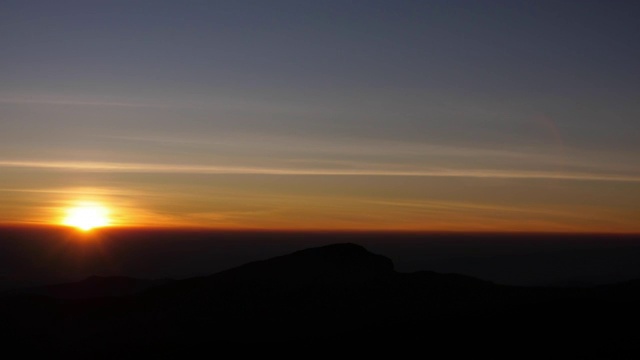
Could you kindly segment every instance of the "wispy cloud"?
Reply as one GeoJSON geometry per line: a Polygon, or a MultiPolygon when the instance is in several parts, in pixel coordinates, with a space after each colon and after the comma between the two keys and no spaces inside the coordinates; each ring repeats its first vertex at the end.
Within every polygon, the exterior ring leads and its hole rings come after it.
{"type": "Polygon", "coordinates": [[[378,155],[395,156],[422,155],[437,156],[472,157],[501,157],[505,158],[549,160],[549,154],[541,154],[508,150],[502,150],[433,144],[379,139],[345,138],[332,138],[296,136],[263,133],[259,134],[224,132],[217,132],[215,136],[194,134],[187,138],[163,135],[98,135],[96,137],[134,142],[145,142],[165,145],[170,144],[209,148],[221,146],[228,147],[240,147],[244,149],[256,149],[283,150],[295,153],[337,154],[354,156],[361,155],[374,156],[378,155]]]}
{"type": "Polygon", "coordinates": [[[492,215],[496,213],[508,214],[512,213],[527,214],[534,216],[549,216],[581,219],[585,217],[585,207],[580,208],[581,212],[576,212],[575,209],[562,211],[560,210],[550,209],[546,207],[540,208],[530,207],[522,207],[499,205],[488,203],[477,203],[449,201],[420,200],[410,201],[403,200],[389,201],[365,200],[364,203],[387,206],[433,210],[440,212],[445,211],[450,211],[458,213],[463,212],[468,212],[476,214],[483,213],[491,213],[492,215]]]}
{"type": "Polygon", "coordinates": [[[148,173],[208,174],[265,175],[314,176],[394,176],[417,177],[449,177],[472,178],[519,179],[543,179],[589,181],[640,182],[640,176],[632,175],[564,172],[528,171],[518,171],[483,169],[448,169],[442,168],[409,170],[359,169],[337,169],[258,167],[198,165],[162,164],[140,163],[90,162],[58,161],[11,161],[5,160],[0,162],[0,166],[6,167],[31,168],[74,171],[99,172],[148,173]]]}
{"type": "Polygon", "coordinates": [[[160,107],[165,107],[167,105],[150,103],[129,102],[111,101],[89,100],[74,99],[54,98],[41,98],[19,97],[0,97],[0,103],[7,104],[29,104],[52,105],[90,106],[119,107],[139,108],[160,107]]]}
{"type": "Polygon", "coordinates": [[[88,195],[111,196],[136,196],[149,195],[149,193],[140,191],[117,189],[95,188],[0,188],[0,192],[36,193],[51,194],[74,195],[88,195]]]}

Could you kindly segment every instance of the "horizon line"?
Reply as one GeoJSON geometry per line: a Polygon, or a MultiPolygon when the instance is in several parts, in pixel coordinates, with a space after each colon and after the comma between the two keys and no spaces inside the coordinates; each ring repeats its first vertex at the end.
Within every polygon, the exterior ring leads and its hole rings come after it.
{"type": "MultiPolygon", "coordinates": [[[[309,228],[245,228],[217,227],[201,225],[175,225],[171,226],[153,225],[119,225],[93,228],[90,232],[82,232],[88,235],[108,231],[139,231],[143,230],[156,231],[168,231],[236,233],[284,233],[317,234],[390,234],[423,235],[533,235],[552,236],[556,235],[567,236],[582,236],[586,235],[593,236],[640,236],[640,231],[601,231],[551,230],[547,231],[543,230],[456,230],[380,229],[357,229],[339,228],[331,229],[309,228]]],[[[0,229],[22,227],[59,229],[80,232],[75,227],[61,224],[37,222],[0,222],[0,229]]]]}

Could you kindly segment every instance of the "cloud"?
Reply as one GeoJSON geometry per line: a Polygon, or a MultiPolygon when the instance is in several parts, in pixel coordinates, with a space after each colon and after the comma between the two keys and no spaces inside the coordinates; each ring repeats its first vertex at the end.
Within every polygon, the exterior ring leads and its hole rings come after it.
{"type": "Polygon", "coordinates": [[[11,192],[34,193],[52,194],[73,195],[85,195],[108,196],[137,196],[148,195],[150,194],[140,191],[126,190],[118,189],[96,188],[29,188],[25,189],[21,188],[0,188],[0,192],[11,192]]]}
{"type": "Polygon", "coordinates": [[[138,108],[159,107],[167,107],[161,104],[143,103],[108,101],[89,100],[67,99],[43,98],[4,97],[0,97],[0,103],[9,104],[31,104],[54,105],[88,106],[120,107],[138,108]]]}
{"type": "Polygon", "coordinates": [[[512,213],[521,214],[528,214],[532,216],[548,216],[557,218],[559,217],[579,219],[583,219],[588,214],[585,214],[586,207],[580,207],[580,211],[576,211],[576,209],[564,210],[549,209],[548,207],[538,208],[529,206],[525,207],[498,205],[487,203],[455,202],[457,201],[436,201],[432,200],[414,201],[386,201],[364,200],[365,203],[378,205],[433,210],[438,212],[447,211],[451,211],[457,213],[466,212],[475,214],[488,213],[493,216],[497,213],[508,214],[512,213]]]}
{"type": "Polygon", "coordinates": [[[640,176],[631,175],[541,171],[518,171],[483,169],[452,169],[440,168],[407,170],[363,169],[336,169],[264,167],[166,164],[136,163],[94,162],[60,161],[13,161],[5,160],[0,162],[0,167],[30,168],[90,172],[152,173],[183,174],[217,174],[240,175],[274,175],[297,176],[368,176],[445,177],[503,179],[539,179],[589,181],[640,182],[640,176]]]}
{"type": "Polygon", "coordinates": [[[542,160],[558,160],[547,154],[539,154],[513,151],[432,144],[417,142],[398,141],[379,139],[353,138],[327,138],[308,136],[261,133],[255,134],[227,132],[217,132],[215,136],[196,134],[190,134],[189,138],[163,135],[100,135],[96,137],[120,140],[139,143],[144,142],[166,146],[168,144],[210,148],[221,146],[226,148],[233,147],[245,149],[257,149],[261,151],[265,149],[301,153],[329,154],[355,156],[363,155],[370,156],[414,156],[418,155],[460,157],[493,157],[542,160]]]}

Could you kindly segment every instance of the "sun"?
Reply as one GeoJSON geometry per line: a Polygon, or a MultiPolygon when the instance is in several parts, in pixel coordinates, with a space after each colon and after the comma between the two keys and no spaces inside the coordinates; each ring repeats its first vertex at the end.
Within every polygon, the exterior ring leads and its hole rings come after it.
{"type": "Polygon", "coordinates": [[[95,228],[107,226],[110,224],[109,214],[109,210],[105,207],[99,204],[93,203],[84,203],[68,209],[66,210],[67,214],[63,221],[64,226],[65,225],[71,226],[84,231],[89,231],[95,228]]]}

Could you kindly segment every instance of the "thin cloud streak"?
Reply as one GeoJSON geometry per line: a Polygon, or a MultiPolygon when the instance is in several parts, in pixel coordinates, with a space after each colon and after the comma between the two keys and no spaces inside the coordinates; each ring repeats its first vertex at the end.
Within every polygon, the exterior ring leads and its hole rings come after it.
{"type": "Polygon", "coordinates": [[[237,152],[263,155],[268,151],[274,152],[273,160],[281,162],[284,168],[298,167],[305,163],[309,164],[346,166],[373,169],[379,166],[398,169],[398,165],[405,165],[409,162],[414,162],[414,167],[427,166],[434,168],[447,168],[449,163],[469,163],[473,160],[479,168],[494,168],[501,161],[517,161],[519,165],[545,167],[551,170],[563,170],[570,173],[605,174],[634,174],[635,168],[608,161],[594,160],[594,154],[580,149],[574,149],[570,155],[547,149],[536,149],[527,147],[505,150],[483,147],[453,146],[434,143],[401,142],[390,140],[371,141],[371,139],[306,137],[269,134],[241,134],[230,132],[225,132],[210,136],[197,136],[190,138],[170,136],[152,136],[96,135],[100,138],[138,143],[143,142],[164,147],[173,146],[190,151],[198,149],[210,152],[237,152]]]}
{"type": "Polygon", "coordinates": [[[168,106],[160,104],[142,103],[121,102],[99,101],[68,100],[64,99],[41,99],[19,98],[0,98],[0,103],[5,104],[30,104],[53,105],[87,106],[123,107],[136,108],[161,108],[168,106]]]}
{"type": "Polygon", "coordinates": [[[216,146],[228,146],[245,148],[258,146],[262,149],[266,147],[271,149],[288,150],[294,148],[299,152],[310,152],[355,155],[426,155],[468,157],[500,157],[505,158],[550,160],[550,156],[546,154],[541,154],[480,148],[474,148],[459,146],[450,146],[434,144],[424,144],[420,143],[377,140],[376,141],[348,138],[340,140],[330,140],[319,138],[265,134],[241,134],[226,132],[215,137],[183,138],[168,136],[139,136],[117,135],[97,135],[101,138],[138,142],[144,142],[160,144],[172,144],[198,146],[208,148],[216,146]]]}
{"type": "Polygon", "coordinates": [[[516,171],[481,169],[456,170],[439,168],[435,169],[399,171],[390,170],[352,169],[306,169],[272,168],[230,166],[210,166],[166,164],[94,162],[44,161],[0,161],[0,167],[34,168],[60,170],[96,172],[151,173],[202,174],[251,175],[323,176],[372,176],[437,177],[483,178],[510,179],[538,179],[561,180],[592,181],[640,182],[640,176],[626,175],[609,175],[605,174],[531,171],[516,171]]]}
{"type": "Polygon", "coordinates": [[[362,201],[366,203],[387,206],[392,206],[442,211],[446,210],[458,212],[462,211],[473,212],[486,212],[494,214],[495,212],[508,213],[520,213],[541,216],[550,216],[570,218],[581,219],[585,217],[584,208],[580,212],[572,211],[565,211],[551,210],[547,208],[540,208],[505,206],[488,204],[470,203],[443,201],[434,201],[429,200],[425,201],[362,201]]]}
{"type": "Polygon", "coordinates": [[[90,188],[70,189],[60,189],[52,188],[32,189],[7,188],[0,188],[0,192],[9,192],[32,193],[57,194],[82,195],[118,196],[137,196],[148,195],[150,194],[139,191],[130,191],[103,189],[90,188]]]}

